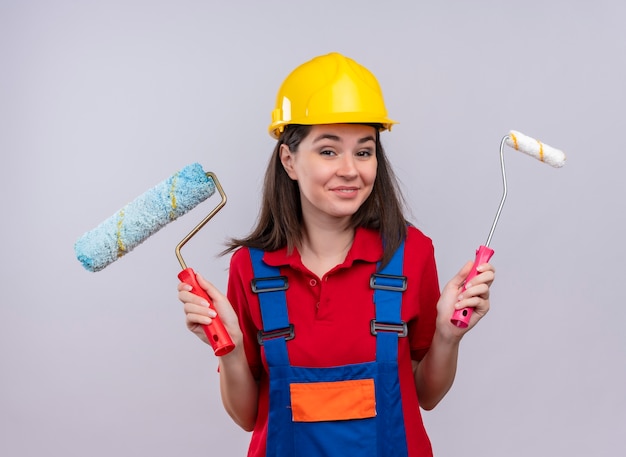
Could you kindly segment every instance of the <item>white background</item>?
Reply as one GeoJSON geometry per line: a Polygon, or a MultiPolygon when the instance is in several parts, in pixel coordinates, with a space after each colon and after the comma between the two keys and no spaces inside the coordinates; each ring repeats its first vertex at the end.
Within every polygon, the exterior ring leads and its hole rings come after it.
{"type": "Polygon", "coordinates": [[[256,218],[263,171],[274,143],[266,131],[278,86],[291,69],[316,55],[338,50],[373,70],[382,85],[390,116],[401,122],[382,138],[411,208],[411,220],[435,241],[442,286],[485,240],[501,195],[498,150],[501,137],[514,128],[567,152],[568,163],[555,170],[509,148],[505,149],[510,194],[492,243],[498,275],[492,294],[492,312],[464,339],[456,384],[441,404],[424,418],[437,456],[614,456],[622,453],[626,421],[626,307],[624,303],[624,213],[626,37],[626,3],[618,0],[432,1],[140,1],[1,0],[0,9],[1,286],[0,291],[0,454],[4,456],[244,456],[249,436],[236,427],[221,409],[214,355],[187,330],[176,290],[178,267],[173,247],[218,201],[213,198],[150,238],[133,252],[97,274],[85,271],[73,255],[74,240],[130,201],[187,164],[196,161],[217,174],[230,198],[226,207],[182,252],[188,264],[225,289],[228,259],[216,257],[227,237],[247,234],[256,218]]]}

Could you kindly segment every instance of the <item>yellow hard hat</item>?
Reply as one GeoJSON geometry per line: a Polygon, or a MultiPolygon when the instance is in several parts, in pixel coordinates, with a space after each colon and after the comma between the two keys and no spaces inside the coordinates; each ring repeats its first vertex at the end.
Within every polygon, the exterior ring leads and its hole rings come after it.
{"type": "Polygon", "coordinates": [[[293,124],[313,125],[320,124],[355,123],[381,124],[383,129],[390,129],[396,122],[388,118],[380,86],[376,78],[369,70],[353,60],[338,53],[331,53],[326,55],[316,57],[293,70],[280,87],[276,101],[276,106],[272,113],[272,121],[268,129],[271,136],[277,139],[283,131],[286,125],[293,124]]]}

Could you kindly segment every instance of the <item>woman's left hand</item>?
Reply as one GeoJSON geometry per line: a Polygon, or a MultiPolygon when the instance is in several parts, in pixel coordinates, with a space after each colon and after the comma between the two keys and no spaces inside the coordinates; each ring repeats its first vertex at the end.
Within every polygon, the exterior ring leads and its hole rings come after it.
{"type": "Polygon", "coordinates": [[[438,314],[437,326],[439,331],[451,338],[460,338],[468,331],[475,326],[478,321],[488,313],[490,306],[490,287],[495,277],[495,270],[491,264],[487,263],[478,266],[477,270],[479,274],[472,279],[463,291],[464,282],[472,268],[473,262],[468,262],[446,285],[443,290],[437,306],[438,314]],[[467,328],[460,328],[449,322],[455,310],[472,307],[473,311],[467,328]]]}

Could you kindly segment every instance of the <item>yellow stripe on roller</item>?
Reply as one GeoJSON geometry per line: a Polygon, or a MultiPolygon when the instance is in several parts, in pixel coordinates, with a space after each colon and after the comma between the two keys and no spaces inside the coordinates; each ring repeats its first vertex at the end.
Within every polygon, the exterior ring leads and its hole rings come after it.
{"type": "Polygon", "coordinates": [[[171,207],[170,216],[170,220],[174,220],[176,217],[175,211],[177,207],[177,203],[175,191],[176,190],[177,180],[179,173],[177,172],[172,178],[172,180],[170,188],[170,201],[171,207]]]}
{"type": "Polygon", "coordinates": [[[543,144],[539,141],[537,140],[538,145],[539,143],[539,160],[542,162],[544,162],[544,153],[543,144]]]}
{"type": "Polygon", "coordinates": [[[514,144],[514,148],[517,150],[519,150],[518,143],[516,136],[511,132],[509,135],[512,140],[514,144]]]}
{"type": "Polygon", "coordinates": [[[117,230],[116,234],[117,238],[118,253],[117,254],[118,258],[123,256],[126,252],[126,248],[122,240],[121,234],[123,225],[124,217],[124,209],[119,210],[117,225],[117,230]]]}

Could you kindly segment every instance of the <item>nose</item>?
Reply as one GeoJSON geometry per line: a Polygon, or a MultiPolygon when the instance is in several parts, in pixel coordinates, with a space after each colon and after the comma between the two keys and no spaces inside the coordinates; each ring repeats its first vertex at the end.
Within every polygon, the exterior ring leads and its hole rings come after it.
{"type": "Polygon", "coordinates": [[[352,154],[343,154],[340,159],[340,163],[337,171],[337,175],[346,179],[352,179],[359,175],[358,174],[355,158],[352,154]]]}

